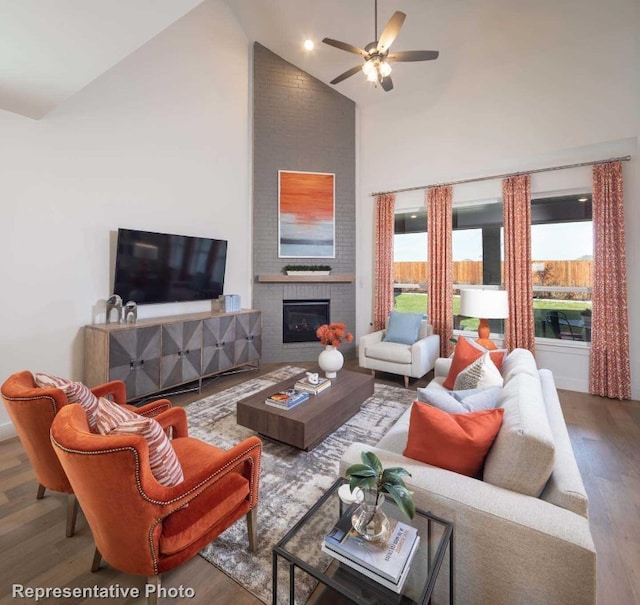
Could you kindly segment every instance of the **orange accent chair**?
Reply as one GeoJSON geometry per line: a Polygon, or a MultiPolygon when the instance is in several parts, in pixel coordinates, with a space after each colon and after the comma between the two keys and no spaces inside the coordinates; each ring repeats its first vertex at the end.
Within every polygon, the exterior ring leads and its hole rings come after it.
{"type": "Polygon", "coordinates": [[[102,557],[113,567],[127,573],[147,576],[149,584],[158,587],[149,597],[149,603],[155,603],[160,585],[160,574],[178,566],[195,556],[200,550],[242,517],[246,515],[249,551],[255,551],[257,544],[256,516],[262,443],[258,437],[250,437],[226,451],[188,436],[186,414],[183,408],[176,407],[156,419],[166,431],[171,426],[173,433],[172,445],[183,469],[184,481],[171,487],[160,485],[150,471],[148,446],[143,436],[131,434],[101,435],[90,433],[85,412],[79,405],[70,405],[61,410],[54,420],[51,429],[51,439],[56,453],[75,492],[94,537],[96,548],[92,571],[98,571],[102,557]]]}
{"type": "MultiPolygon", "coordinates": [[[[65,394],[57,388],[41,388],[36,385],[33,374],[28,371],[22,371],[12,375],[5,381],[0,390],[5,407],[34,470],[38,482],[37,499],[43,498],[46,489],[52,490],[68,494],[66,536],[71,537],[75,530],[78,506],[72,487],[51,445],[50,432],[51,423],[58,412],[69,403],[65,394]]],[[[171,408],[171,401],[163,399],[138,407],[126,404],[126,387],[123,381],[112,381],[91,389],[97,397],[111,397],[113,401],[145,416],[154,416],[171,408]]]]}

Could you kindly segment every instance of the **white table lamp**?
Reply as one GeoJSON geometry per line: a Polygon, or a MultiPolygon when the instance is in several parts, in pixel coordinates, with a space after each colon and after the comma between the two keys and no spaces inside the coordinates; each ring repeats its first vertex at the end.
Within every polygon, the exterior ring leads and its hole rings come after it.
{"type": "Polygon", "coordinates": [[[508,317],[509,312],[508,299],[508,295],[506,290],[483,289],[464,289],[460,291],[460,315],[471,317],[479,318],[480,320],[476,342],[486,348],[493,350],[497,348],[494,342],[489,339],[490,331],[487,319],[503,319],[508,317]]]}

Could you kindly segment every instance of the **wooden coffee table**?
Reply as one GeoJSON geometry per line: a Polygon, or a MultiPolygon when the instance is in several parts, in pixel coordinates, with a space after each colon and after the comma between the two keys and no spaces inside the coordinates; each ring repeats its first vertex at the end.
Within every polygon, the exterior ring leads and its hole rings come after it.
{"type": "Polygon", "coordinates": [[[308,400],[289,410],[283,410],[264,404],[265,399],[272,394],[287,388],[292,388],[297,380],[306,375],[304,372],[261,391],[237,403],[237,423],[248,428],[252,429],[265,436],[307,451],[314,447],[359,411],[362,403],[374,393],[374,379],[372,375],[345,370],[341,370],[332,381],[332,386],[319,394],[310,396],[308,400]]]}

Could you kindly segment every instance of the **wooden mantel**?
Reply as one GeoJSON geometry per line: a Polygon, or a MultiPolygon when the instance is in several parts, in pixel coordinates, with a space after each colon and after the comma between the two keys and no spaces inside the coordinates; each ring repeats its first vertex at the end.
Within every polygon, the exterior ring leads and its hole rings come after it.
{"type": "Polygon", "coordinates": [[[258,282],[267,283],[294,282],[335,282],[350,283],[355,281],[355,274],[350,274],[310,275],[303,275],[265,274],[261,274],[257,276],[258,278],[258,282]]]}

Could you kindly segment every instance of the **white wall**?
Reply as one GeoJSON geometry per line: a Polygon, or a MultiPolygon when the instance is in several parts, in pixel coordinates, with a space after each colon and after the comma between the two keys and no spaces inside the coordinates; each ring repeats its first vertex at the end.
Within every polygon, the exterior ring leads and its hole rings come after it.
{"type": "MultiPolygon", "coordinates": [[[[226,5],[218,0],[210,0],[195,9],[51,113],[38,121],[0,111],[0,223],[1,227],[0,376],[25,369],[81,379],[83,370],[83,325],[104,319],[104,302],[112,287],[114,232],[120,227],[229,239],[225,292],[240,294],[246,307],[251,301],[251,253],[249,83],[250,45],[226,5]]],[[[144,306],[139,309],[140,318],[211,309],[210,302],[144,306]]],[[[0,410],[0,438],[12,431],[3,406],[0,410]]]]}
{"type": "MultiPolygon", "coordinates": [[[[634,310],[640,307],[640,246],[637,235],[640,231],[640,165],[637,138],[640,134],[640,63],[638,39],[640,16],[635,0],[613,0],[610,4],[592,0],[570,0],[560,3],[547,0],[525,5],[501,0],[483,5],[493,7],[496,19],[484,18],[465,28],[456,53],[442,54],[428,75],[422,92],[401,96],[388,93],[379,104],[362,108],[359,115],[359,162],[360,168],[358,216],[363,218],[358,226],[357,295],[358,336],[369,331],[372,314],[372,266],[374,202],[369,193],[381,191],[612,157],[631,153],[633,160],[624,164],[630,333],[633,397],[640,399],[640,319],[634,310]]],[[[559,387],[586,391],[588,387],[588,356],[566,349],[541,345],[537,355],[539,363],[553,370],[559,387]]],[[[590,184],[589,169],[534,174],[532,185],[533,192],[557,191],[590,184]]],[[[454,202],[500,196],[501,186],[499,180],[454,187],[454,202]]],[[[397,195],[397,207],[415,207],[424,203],[424,191],[397,195]]],[[[438,48],[438,36],[460,35],[450,23],[453,30],[434,31],[429,47],[438,48]]]]}

